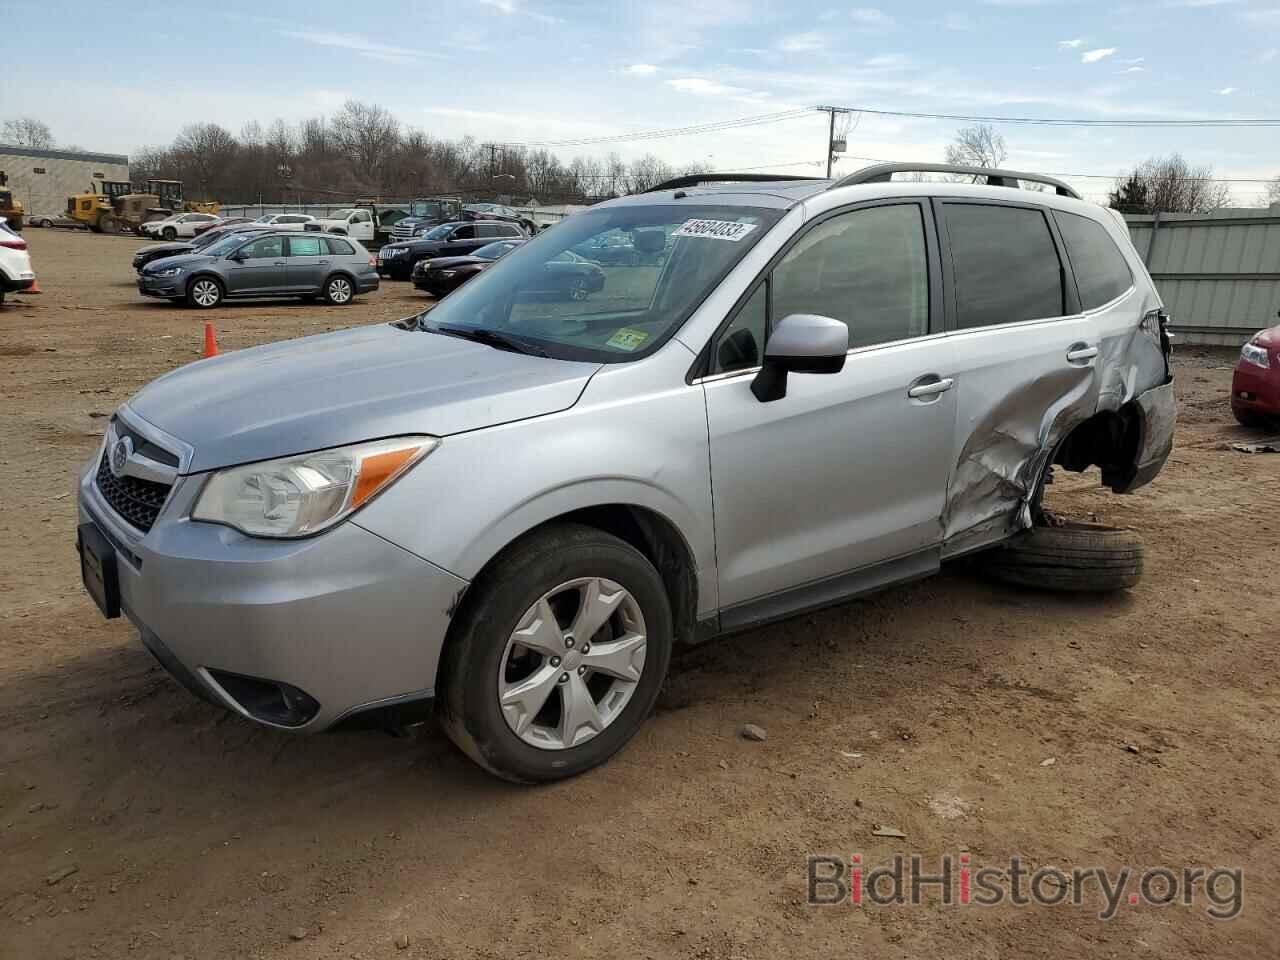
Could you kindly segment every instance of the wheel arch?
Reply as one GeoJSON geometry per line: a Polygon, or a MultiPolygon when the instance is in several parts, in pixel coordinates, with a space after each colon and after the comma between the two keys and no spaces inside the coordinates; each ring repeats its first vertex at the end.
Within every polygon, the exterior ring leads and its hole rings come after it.
{"type": "MultiPolygon", "coordinates": [[[[484,578],[499,560],[521,542],[560,524],[571,523],[592,527],[617,537],[636,549],[652,563],[662,579],[671,607],[675,643],[680,644],[694,643],[699,596],[696,559],[691,546],[677,525],[666,515],[653,507],[630,502],[602,502],[590,506],[580,507],[543,518],[523,528],[489,556],[472,579],[473,583],[484,578]]],[[[445,662],[444,651],[453,641],[468,604],[469,588],[460,595],[454,609],[438,663],[445,662]]]]}
{"type": "Polygon", "coordinates": [[[222,292],[224,298],[228,295],[227,286],[224,279],[215,272],[208,270],[200,270],[191,274],[187,279],[183,288],[185,293],[189,295],[192,285],[199,279],[207,278],[214,280],[218,285],[222,292]]]}

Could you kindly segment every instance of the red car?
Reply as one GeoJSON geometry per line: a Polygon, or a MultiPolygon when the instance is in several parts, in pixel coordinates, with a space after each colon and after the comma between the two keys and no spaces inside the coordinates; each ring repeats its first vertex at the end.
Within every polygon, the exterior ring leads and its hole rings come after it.
{"type": "Polygon", "coordinates": [[[1232,385],[1231,406],[1236,419],[1244,426],[1267,426],[1274,422],[1280,422],[1280,325],[1258,332],[1243,348],[1234,372],[1232,385]]]}

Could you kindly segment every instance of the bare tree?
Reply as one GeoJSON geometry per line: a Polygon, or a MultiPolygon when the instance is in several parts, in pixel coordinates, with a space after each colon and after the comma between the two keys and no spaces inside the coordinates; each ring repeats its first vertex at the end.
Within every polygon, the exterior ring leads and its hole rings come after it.
{"type": "Polygon", "coordinates": [[[1268,184],[1265,190],[1266,198],[1269,204],[1273,204],[1280,203],[1280,176],[1277,176],[1268,184]]]}
{"type": "Polygon", "coordinates": [[[399,143],[399,123],[391,113],[383,107],[349,99],[334,117],[331,126],[338,143],[352,165],[356,176],[374,184],[378,182],[381,165],[399,143]]]}
{"type": "Polygon", "coordinates": [[[630,163],[627,171],[626,184],[627,191],[632,194],[644,192],[664,181],[672,178],[674,172],[669,165],[650,153],[630,163]]]}
{"type": "Polygon", "coordinates": [[[1002,135],[993,127],[987,124],[980,124],[964,128],[958,130],[952,143],[946,147],[945,158],[948,164],[988,168],[999,168],[1008,155],[1006,143],[1002,135]]]}
{"type": "MultiPolygon", "coordinates": [[[[194,178],[199,192],[206,198],[218,195],[224,180],[228,178],[230,165],[239,147],[238,140],[228,131],[216,123],[188,125],[182,129],[174,143],[175,158],[186,174],[183,179],[194,178]]],[[[193,196],[195,192],[188,188],[188,194],[193,196]]]]}
{"type": "Polygon", "coordinates": [[[3,124],[3,141],[16,146],[38,149],[51,149],[55,143],[52,133],[48,125],[37,119],[30,117],[22,117],[15,119],[5,120],[3,124]]]}
{"type": "Polygon", "coordinates": [[[1165,157],[1153,157],[1141,163],[1128,173],[1118,178],[1109,196],[1109,205],[1122,212],[1139,213],[1173,212],[1192,213],[1209,212],[1229,205],[1231,201],[1229,185],[1214,181],[1212,165],[1193,167],[1178,153],[1165,157]]]}

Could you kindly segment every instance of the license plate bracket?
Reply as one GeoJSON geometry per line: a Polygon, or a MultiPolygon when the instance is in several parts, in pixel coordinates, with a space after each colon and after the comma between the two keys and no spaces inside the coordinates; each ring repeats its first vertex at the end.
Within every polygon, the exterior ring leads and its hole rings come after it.
{"type": "Polygon", "coordinates": [[[79,524],[77,538],[77,550],[80,557],[82,578],[85,588],[106,619],[113,619],[121,617],[121,603],[116,550],[94,523],[79,524]]]}

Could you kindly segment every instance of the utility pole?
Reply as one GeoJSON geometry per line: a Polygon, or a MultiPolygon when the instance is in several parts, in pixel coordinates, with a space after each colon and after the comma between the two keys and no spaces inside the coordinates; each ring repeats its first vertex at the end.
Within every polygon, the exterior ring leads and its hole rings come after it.
{"type": "Polygon", "coordinates": [[[850,111],[832,106],[817,106],[816,111],[829,113],[829,128],[827,144],[826,167],[826,177],[830,179],[835,156],[837,152],[843,152],[847,143],[842,141],[838,143],[835,137],[835,119],[837,114],[847,115],[850,111]]]}
{"type": "Polygon", "coordinates": [[[492,179],[496,173],[498,144],[494,143],[487,144],[490,153],[489,168],[490,179],[492,179]]]}

